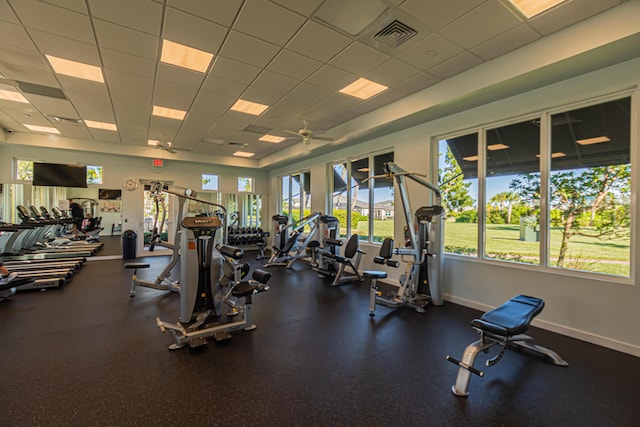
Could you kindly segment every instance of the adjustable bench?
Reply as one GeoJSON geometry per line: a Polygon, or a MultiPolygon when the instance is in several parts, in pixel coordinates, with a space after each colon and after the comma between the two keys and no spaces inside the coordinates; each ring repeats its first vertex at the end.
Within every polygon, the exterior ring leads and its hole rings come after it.
{"type": "Polygon", "coordinates": [[[513,345],[524,348],[548,358],[557,366],[568,366],[567,362],[562,359],[558,354],[547,348],[539,346],[533,343],[533,338],[522,334],[527,331],[531,321],[544,309],[544,300],[537,298],[523,295],[519,295],[511,299],[500,306],[484,314],[478,319],[474,319],[471,323],[472,327],[480,334],[481,339],[466,347],[461,361],[447,355],[447,360],[459,366],[456,382],[452,387],[453,394],[464,397],[468,396],[468,389],[471,373],[482,377],[485,373],[473,367],[476,358],[480,351],[486,352],[496,344],[502,348],[496,356],[486,362],[486,366],[493,366],[501,359],[509,345],[513,345]]]}

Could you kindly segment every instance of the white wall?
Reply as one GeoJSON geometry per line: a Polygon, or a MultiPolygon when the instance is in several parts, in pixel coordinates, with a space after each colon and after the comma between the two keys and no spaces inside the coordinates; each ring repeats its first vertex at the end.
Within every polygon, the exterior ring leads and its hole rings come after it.
{"type": "MultiPolygon", "coordinates": [[[[222,193],[237,193],[237,176],[255,177],[255,193],[263,195],[263,207],[269,204],[267,176],[266,172],[251,168],[221,166],[202,163],[183,162],[165,159],[163,168],[157,169],[152,166],[152,159],[102,154],[98,156],[91,152],[60,150],[33,146],[4,143],[0,145],[0,183],[13,183],[13,159],[30,160],[38,162],[69,164],[86,164],[103,166],[103,185],[90,185],[88,189],[69,189],[69,195],[77,197],[90,197],[98,199],[98,188],[122,189],[122,231],[130,229],[136,231],[139,237],[143,235],[143,189],[140,185],[136,191],[127,191],[123,187],[126,178],[171,181],[178,186],[200,190],[203,173],[219,174],[219,188],[222,193]]],[[[103,217],[104,234],[111,234],[111,222],[103,217]]],[[[265,208],[263,212],[262,224],[270,225],[268,212],[265,208]]],[[[142,247],[142,238],[138,238],[139,254],[142,247]]],[[[29,134],[25,134],[22,138],[28,138],[29,134]]]]}
{"type": "MultiPolygon", "coordinates": [[[[446,257],[443,287],[447,300],[483,310],[496,306],[517,294],[523,293],[545,298],[546,307],[542,314],[534,321],[534,325],[632,354],[640,356],[640,335],[637,328],[640,323],[640,288],[623,280],[613,281],[560,272],[549,269],[519,267],[505,263],[489,262],[452,255],[446,257]]],[[[279,168],[270,172],[271,190],[277,189],[279,176],[305,168],[310,169],[314,209],[326,212],[325,200],[330,191],[325,174],[328,163],[390,148],[394,149],[396,163],[401,167],[412,172],[431,174],[430,141],[445,134],[553,108],[617,93],[632,93],[634,97],[632,117],[632,156],[635,165],[633,183],[638,183],[640,162],[637,148],[639,141],[639,99],[636,88],[640,81],[640,58],[526,93],[465,111],[370,141],[310,160],[279,168]]],[[[413,208],[427,203],[427,192],[414,186],[409,187],[413,208]]],[[[363,262],[362,269],[382,267],[371,262],[379,249],[372,244],[363,262]]],[[[396,242],[401,242],[404,222],[397,212],[395,227],[396,242]]],[[[631,242],[638,242],[640,228],[634,208],[632,215],[636,230],[631,242]]],[[[632,271],[634,275],[638,265],[638,251],[632,251],[632,271]]],[[[271,197],[270,212],[276,212],[276,197],[271,197]]],[[[399,270],[388,270],[392,278],[398,279],[399,270]]],[[[396,207],[402,206],[396,192],[396,207]]],[[[631,202],[637,206],[635,194],[631,202]]]]}

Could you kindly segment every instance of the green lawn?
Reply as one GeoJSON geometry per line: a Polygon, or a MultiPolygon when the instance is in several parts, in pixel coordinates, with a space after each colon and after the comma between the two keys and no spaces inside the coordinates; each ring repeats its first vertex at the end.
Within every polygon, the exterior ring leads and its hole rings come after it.
{"type": "MultiPolygon", "coordinates": [[[[630,244],[629,239],[621,239],[607,240],[576,235],[571,238],[567,255],[563,268],[596,272],[628,277],[630,273],[630,244]]],[[[539,242],[531,241],[520,241],[520,225],[490,224],[487,227],[487,237],[486,254],[487,258],[520,262],[532,264],[539,264],[539,242]]],[[[477,224],[448,222],[445,225],[445,252],[477,256],[477,224]]],[[[550,258],[552,267],[556,265],[562,236],[561,228],[552,228],[550,239],[550,258]]],[[[393,237],[393,220],[388,220],[374,220],[375,235],[380,236],[379,242],[385,237],[393,237]]],[[[366,239],[368,235],[367,221],[360,221],[354,232],[366,239]]]]}
{"type": "MultiPolygon", "coordinates": [[[[630,276],[630,243],[628,239],[618,239],[608,240],[575,235],[570,239],[567,258],[563,267],[572,269],[599,272],[624,276],[630,276]]],[[[509,225],[487,224],[487,242],[486,246],[487,258],[502,259],[535,264],[539,264],[539,242],[526,242],[520,240],[520,230],[519,225],[509,225]]],[[[477,250],[477,224],[446,222],[445,227],[445,250],[449,252],[475,255],[477,250]]],[[[550,238],[550,254],[551,264],[555,266],[562,238],[562,232],[560,228],[552,228],[550,238]]]]}

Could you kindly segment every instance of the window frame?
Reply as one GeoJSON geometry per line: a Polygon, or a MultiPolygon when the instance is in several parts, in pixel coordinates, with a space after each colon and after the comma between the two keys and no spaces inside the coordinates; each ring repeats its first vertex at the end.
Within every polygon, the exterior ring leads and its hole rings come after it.
{"type": "Polygon", "coordinates": [[[480,124],[464,129],[431,137],[432,170],[436,171],[434,177],[438,183],[437,175],[439,154],[439,141],[477,132],[478,138],[478,253],[474,256],[445,252],[446,256],[458,259],[504,266],[514,268],[582,278],[629,285],[635,284],[636,268],[634,260],[637,249],[636,236],[638,224],[635,204],[637,189],[636,181],[640,167],[636,145],[638,136],[637,130],[639,95],[636,90],[627,90],[603,96],[591,98],[559,106],[546,108],[507,119],[480,124]],[[550,186],[552,137],[551,116],[623,99],[630,98],[630,162],[631,168],[630,189],[630,237],[629,276],[552,266],[549,244],[550,210],[549,190],[550,186]],[[486,245],[486,217],[487,213],[486,184],[487,175],[486,170],[486,131],[535,118],[540,119],[540,217],[539,221],[540,233],[540,264],[530,264],[487,258],[485,253],[486,245]]]}
{"type": "MultiPolygon", "coordinates": [[[[366,239],[360,239],[361,242],[377,245],[383,244],[374,240],[374,226],[373,222],[375,218],[374,212],[375,202],[374,180],[375,158],[378,156],[392,154],[395,158],[395,150],[386,149],[378,151],[355,156],[339,161],[335,161],[327,164],[328,189],[326,203],[329,215],[336,216],[334,212],[334,202],[333,197],[335,192],[334,183],[334,167],[337,165],[346,165],[347,174],[346,193],[345,195],[346,203],[345,215],[346,219],[346,238],[349,238],[354,232],[352,225],[352,214],[353,210],[352,206],[355,202],[352,203],[352,163],[366,159],[368,166],[368,179],[366,187],[368,194],[368,199],[366,203],[368,208],[367,223],[368,234],[366,239]]],[[[395,223],[395,212],[394,214],[394,225],[395,223]]],[[[394,193],[394,202],[395,200],[395,191],[394,193]]]]}

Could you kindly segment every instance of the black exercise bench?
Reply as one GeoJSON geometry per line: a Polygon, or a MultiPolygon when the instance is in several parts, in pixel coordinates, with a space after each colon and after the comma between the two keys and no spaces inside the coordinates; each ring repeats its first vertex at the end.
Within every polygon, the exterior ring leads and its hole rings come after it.
{"type": "Polygon", "coordinates": [[[500,352],[494,357],[486,362],[486,366],[493,366],[501,359],[509,345],[525,348],[550,359],[557,366],[568,366],[567,362],[562,359],[558,354],[547,348],[539,346],[533,343],[533,338],[527,335],[523,335],[528,329],[531,322],[544,308],[544,300],[524,295],[518,295],[496,308],[483,314],[480,318],[472,320],[471,325],[480,335],[481,339],[466,347],[461,361],[447,355],[447,360],[459,366],[456,382],[452,387],[453,394],[464,397],[468,396],[468,389],[471,373],[484,377],[484,372],[473,367],[477,355],[482,351],[486,352],[492,347],[498,344],[501,348],[500,352]]]}

